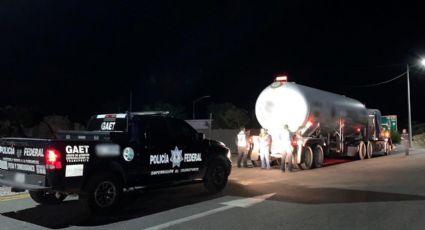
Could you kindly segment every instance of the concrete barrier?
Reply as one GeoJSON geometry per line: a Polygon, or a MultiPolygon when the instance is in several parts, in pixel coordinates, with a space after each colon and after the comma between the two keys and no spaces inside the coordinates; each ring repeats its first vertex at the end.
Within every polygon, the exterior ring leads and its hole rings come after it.
{"type": "Polygon", "coordinates": [[[424,147],[425,147],[425,133],[424,133],[417,135],[413,136],[413,143],[419,146],[424,147]]]}
{"type": "Polygon", "coordinates": [[[239,131],[238,129],[213,129],[211,130],[197,130],[198,132],[203,133],[205,134],[206,138],[223,142],[231,151],[232,153],[236,153],[237,151],[237,147],[235,142],[236,140],[236,136],[239,131]]]}

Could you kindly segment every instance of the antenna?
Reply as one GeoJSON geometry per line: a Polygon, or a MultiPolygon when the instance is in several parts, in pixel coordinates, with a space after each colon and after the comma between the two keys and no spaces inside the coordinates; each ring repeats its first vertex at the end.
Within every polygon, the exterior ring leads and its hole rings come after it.
{"type": "Polygon", "coordinates": [[[130,131],[129,130],[129,120],[131,115],[132,109],[132,90],[130,90],[129,101],[129,111],[127,112],[126,127],[126,132],[130,131]]]}

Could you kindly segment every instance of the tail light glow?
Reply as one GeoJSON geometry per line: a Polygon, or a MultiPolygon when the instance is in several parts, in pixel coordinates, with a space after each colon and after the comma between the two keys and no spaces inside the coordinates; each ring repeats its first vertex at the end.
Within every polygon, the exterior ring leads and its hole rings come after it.
{"type": "Polygon", "coordinates": [[[59,151],[53,148],[48,148],[45,152],[45,160],[46,168],[54,170],[55,169],[62,169],[61,155],[59,151]]]}

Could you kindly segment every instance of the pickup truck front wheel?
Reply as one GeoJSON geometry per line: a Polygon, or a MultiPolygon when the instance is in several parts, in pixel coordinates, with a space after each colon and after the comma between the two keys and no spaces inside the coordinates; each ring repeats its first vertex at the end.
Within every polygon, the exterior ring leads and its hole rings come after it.
{"type": "Polygon", "coordinates": [[[103,214],[111,213],[112,211],[116,210],[122,195],[122,185],[121,181],[111,174],[106,174],[102,173],[100,174],[94,174],[88,182],[84,190],[84,193],[80,196],[82,201],[87,204],[90,210],[96,213],[103,214]]]}
{"type": "Polygon", "coordinates": [[[66,194],[54,192],[38,191],[29,191],[30,197],[36,202],[43,205],[50,205],[59,204],[63,202],[63,201],[67,196],[66,194]]]}
{"type": "Polygon", "coordinates": [[[226,170],[226,165],[224,161],[220,159],[215,159],[217,160],[214,160],[208,165],[206,173],[204,177],[204,185],[209,192],[213,192],[214,193],[223,190],[227,183],[228,179],[228,173],[226,170]]]}

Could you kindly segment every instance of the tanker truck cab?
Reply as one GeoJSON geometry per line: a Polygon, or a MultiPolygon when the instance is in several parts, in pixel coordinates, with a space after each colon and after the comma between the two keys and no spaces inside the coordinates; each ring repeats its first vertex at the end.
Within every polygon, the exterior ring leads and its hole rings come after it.
{"type": "Polygon", "coordinates": [[[229,157],[230,150],[223,144],[217,141],[205,139],[203,134],[197,132],[183,120],[170,117],[164,112],[142,112],[138,113],[94,115],[89,122],[87,131],[62,131],[57,133],[57,139],[0,138],[0,185],[10,186],[15,190],[28,190],[32,199],[41,204],[54,204],[61,203],[68,194],[78,194],[81,201],[93,211],[98,212],[109,212],[115,210],[124,192],[130,190],[140,188],[170,186],[183,183],[203,182],[208,191],[215,192],[222,190],[225,186],[231,169],[231,163],[229,157]]]}
{"type": "Polygon", "coordinates": [[[261,126],[270,130],[275,130],[287,124],[290,130],[296,136],[293,142],[294,148],[295,162],[300,168],[307,169],[322,166],[325,157],[331,155],[356,157],[360,159],[371,158],[374,152],[382,151],[387,154],[390,150],[386,147],[385,140],[380,135],[380,114],[379,110],[368,110],[363,103],[351,98],[317,89],[289,82],[286,77],[278,77],[272,84],[264,89],[258,97],[255,108],[256,116],[261,126]]]}

